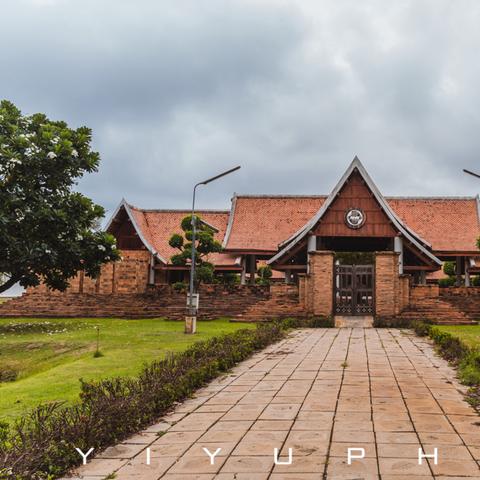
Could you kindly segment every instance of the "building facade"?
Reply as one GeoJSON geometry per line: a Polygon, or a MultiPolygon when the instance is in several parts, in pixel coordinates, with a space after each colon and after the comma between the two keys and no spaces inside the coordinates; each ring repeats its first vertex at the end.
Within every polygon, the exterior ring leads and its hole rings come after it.
{"type": "MultiPolygon", "coordinates": [[[[275,285],[288,284],[289,300],[274,304],[291,306],[291,291],[298,291],[298,305],[292,311],[321,316],[358,316],[395,317],[407,308],[418,295],[431,294],[438,296],[437,279],[442,276],[442,264],[446,261],[455,261],[457,285],[470,286],[473,275],[480,275],[480,257],[477,240],[480,236],[480,202],[478,197],[384,197],[360,161],[355,158],[329,195],[298,196],[272,195],[234,195],[230,210],[206,210],[197,212],[202,221],[210,226],[223,246],[223,251],[209,257],[218,273],[236,273],[242,285],[255,284],[258,265],[270,265],[274,273],[275,285]]],[[[80,273],[72,282],[67,294],[114,295],[169,291],[167,285],[188,279],[189,266],[174,266],[170,259],[177,251],[168,245],[171,234],[179,232],[182,219],[191,213],[186,210],[147,210],[134,207],[123,199],[107,225],[107,230],[113,234],[122,253],[122,261],[105,265],[99,278],[91,279],[80,273]]],[[[42,286],[35,289],[36,294],[48,291],[42,286]]],[[[272,306],[267,303],[262,311],[265,315],[272,306]]]]}

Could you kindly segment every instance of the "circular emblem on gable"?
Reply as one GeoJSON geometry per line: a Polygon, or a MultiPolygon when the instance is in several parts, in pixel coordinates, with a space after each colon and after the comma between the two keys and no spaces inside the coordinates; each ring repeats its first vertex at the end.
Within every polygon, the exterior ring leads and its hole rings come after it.
{"type": "Polygon", "coordinates": [[[365,224],[366,216],[362,209],[356,208],[351,208],[346,211],[345,216],[345,222],[348,227],[353,229],[357,229],[362,227],[365,224]]]}

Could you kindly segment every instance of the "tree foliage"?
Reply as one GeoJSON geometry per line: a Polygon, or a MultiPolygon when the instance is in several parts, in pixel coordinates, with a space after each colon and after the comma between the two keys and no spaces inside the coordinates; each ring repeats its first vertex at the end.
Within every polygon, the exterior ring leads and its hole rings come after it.
{"type": "Polygon", "coordinates": [[[455,271],[456,269],[455,262],[451,261],[445,261],[443,265],[443,271],[447,276],[451,277],[455,276],[456,272],[455,271]]]}
{"type": "MultiPolygon", "coordinates": [[[[209,226],[204,223],[198,215],[195,215],[196,222],[195,235],[195,249],[196,253],[195,258],[195,281],[197,285],[201,283],[212,283],[214,278],[214,265],[208,261],[209,254],[221,252],[222,248],[220,243],[214,239],[214,232],[209,226]]],[[[179,253],[172,256],[171,261],[173,265],[184,266],[191,263],[192,245],[192,215],[184,217],[181,223],[182,234],[176,233],[172,235],[169,241],[169,245],[173,248],[179,250],[179,253]]]]}
{"type": "Polygon", "coordinates": [[[271,281],[271,278],[273,274],[272,269],[269,265],[263,265],[258,268],[257,271],[258,278],[257,279],[257,283],[261,285],[269,285],[271,281]]]}
{"type": "Polygon", "coordinates": [[[78,180],[85,174],[97,171],[100,155],[90,149],[91,131],[86,126],[71,130],[64,121],[51,121],[43,114],[24,116],[10,101],[0,101],[0,270],[8,279],[0,284],[0,293],[18,282],[24,287],[35,286],[42,282],[52,289],[64,290],[78,271],[84,269],[87,275],[93,277],[98,276],[102,264],[119,258],[114,237],[95,228],[104,214],[104,209],[74,189],[78,180]]]}

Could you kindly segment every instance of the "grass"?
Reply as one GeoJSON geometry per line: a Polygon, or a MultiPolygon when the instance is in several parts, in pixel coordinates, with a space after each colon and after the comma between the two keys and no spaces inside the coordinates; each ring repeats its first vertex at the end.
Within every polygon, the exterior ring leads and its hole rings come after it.
{"type": "Polygon", "coordinates": [[[467,325],[463,326],[435,326],[440,330],[451,334],[459,338],[471,348],[480,348],[480,325],[467,325]]]}
{"type": "Polygon", "coordinates": [[[17,371],[17,381],[0,383],[0,419],[10,420],[21,415],[27,410],[43,402],[54,401],[72,402],[78,398],[79,388],[79,378],[90,380],[116,376],[132,376],[139,372],[144,363],[164,357],[166,353],[182,351],[196,341],[208,339],[219,334],[232,332],[241,328],[254,328],[252,324],[231,323],[224,319],[198,323],[198,334],[186,336],[183,332],[183,322],[174,322],[160,319],[127,320],[121,319],[0,319],[0,370],[17,371]],[[6,325],[22,323],[23,333],[12,333],[6,325]],[[99,344],[100,356],[94,356],[97,346],[97,332],[96,327],[100,327],[99,344]],[[47,326],[47,331],[38,332],[39,324],[45,331],[45,322],[50,322],[47,326]]]}

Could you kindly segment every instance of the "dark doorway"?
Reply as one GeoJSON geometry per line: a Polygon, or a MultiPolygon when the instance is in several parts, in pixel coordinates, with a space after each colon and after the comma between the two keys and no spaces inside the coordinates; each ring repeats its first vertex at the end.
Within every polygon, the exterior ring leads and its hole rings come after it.
{"type": "Polygon", "coordinates": [[[334,284],[334,304],[335,314],[351,316],[370,315],[374,315],[374,265],[335,265],[334,284]]]}
{"type": "Polygon", "coordinates": [[[356,236],[354,237],[317,237],[317,250],[329,250],[339,252],[364,252],[387,251],[393,251],[394,247],[393,243],[394,243],[393,237],[360,237],[356,236]]]}

